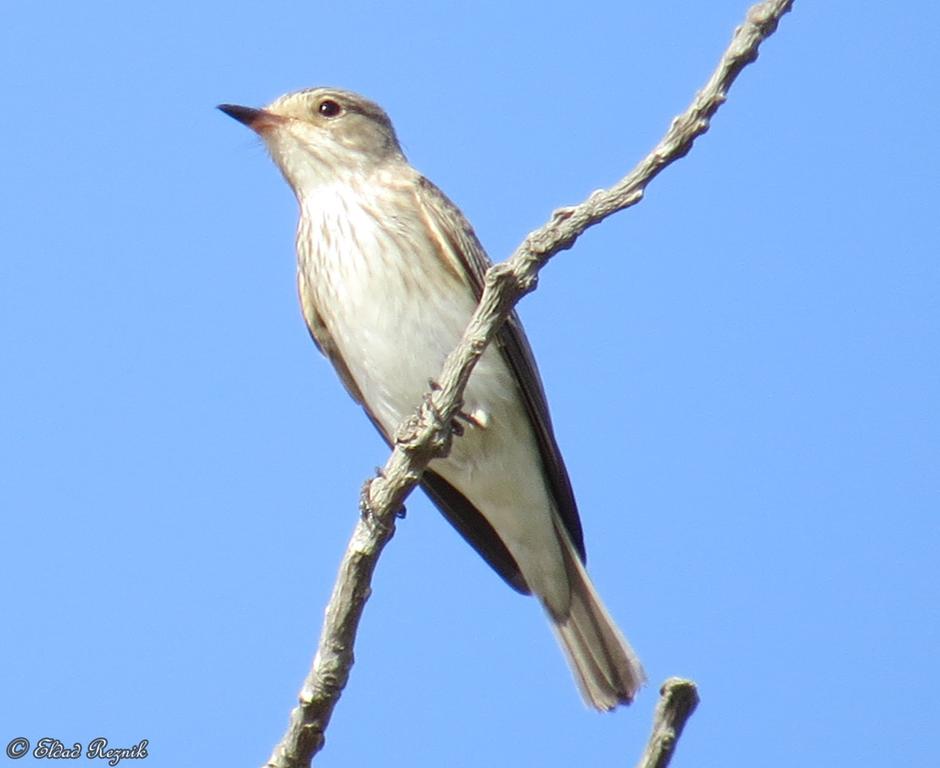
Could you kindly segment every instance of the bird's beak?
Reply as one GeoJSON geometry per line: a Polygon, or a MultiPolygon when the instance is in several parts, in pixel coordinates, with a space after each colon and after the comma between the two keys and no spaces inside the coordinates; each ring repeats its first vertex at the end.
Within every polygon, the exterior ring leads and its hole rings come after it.
{"type": "Polygon", "coordinates": [[[266,131],[283,121],[282,117],[266,110],[230,104],[220,104],[217,108],[262,136],[266,131]]]}

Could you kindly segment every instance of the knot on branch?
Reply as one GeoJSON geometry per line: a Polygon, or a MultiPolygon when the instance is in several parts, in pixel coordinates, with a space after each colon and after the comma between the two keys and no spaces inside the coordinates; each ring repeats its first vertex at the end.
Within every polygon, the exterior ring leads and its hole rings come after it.
{"type": "Polygon", "coordinates": [[[309,706],[317,701],[338,696],[344,688],[349,676],[339,676],[333,668],[321,668],[318,678],[312,688],[303,690],[298,702],[303,706],[309,706]]]}
{"type": "Polygon", "coordinates": [[[770,36],[776,30],[781,16],[791,10],[792,2],[789,2],[781,11],[766,3],[758,4],[751,7],[748,12],[746,18],[746,25],[752,25],[757,27],[757,33],[761,38],[770,36]]]}
{"type": "MultiPolygon", "coordinates": [[[[578,206],[566,206],[553,210],[551,217],[551,224],[560,224],[572,217],[578,211],[578,206]]],[[[591,195],[593,196],[602,191],[603,190],[597,190],[591,195]]]]}
{"type": "MultiPolygon", "coordinates": [[[[445,418],[434,399],[440,387],[435,387],[433,392],[425,393],[420,410],[404,421],[397,431],[394,437],[395,444],[410,455],[419,454],[431,458],[443,458],[449,454],[453,433],[452,425],[445,418]]],[[[459,411],[463,401],[458,401],[455,410],[459,411]]]]}
{"type": "Polygon", "coordinates": [[[538,233],[532,233],[527,239],[515,257],[506,262],[494,265],[487,270],[485,277],[485,287],[491,290],[499,290],[504,284],[510,284],[503,297],[502,304],[513,304],[517,298],[534,290],[538,283],[537,265],[529,255],[535,252],[531,246],[530,240],[538,233]]]}
{"type": "Polygon", "coordinates": [[[421,435],[423,424],[420,414],[416,413],[411,415],[399,425],[394,436],[394,444],[407,451],[413,450],[421,443],[421,435]]]}

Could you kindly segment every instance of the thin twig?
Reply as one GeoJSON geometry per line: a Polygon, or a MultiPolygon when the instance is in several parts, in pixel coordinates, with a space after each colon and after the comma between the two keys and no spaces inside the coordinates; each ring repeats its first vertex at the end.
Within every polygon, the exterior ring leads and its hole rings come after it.
{"type": "Polygon", "coordinates": [[[660,690],[660,698],[654,714],[653,730],[643,755],[636,768],[667,768],[686,722],[695,710],[699,702],[696,685],[691,681],[673,677],[666,680],[660,690]]]}
{"type": "Polygon", "coordinates": [[[325,617],[317,652],[292,714],[289,728],[269,759],[266,768],[305,768],[324,744],[327,725],[351,670],[356,630],[371,589],[371,578],[379,555],[394,532],[394,517],[432,459],[445,456],[450,447],[452,421],[459,411],[463,390],[479,357],[519,299],[536,287],[538,272],[553,255],[570,247],[584,231],[614,213],[638,203],[651,180],[670,164],[686,154],[696,138],[708,130],[710,119],[725,100],[727,92],[741,70],[756,58],[759,44],[773,33],[782,15],[789,11],[793,0],[769,0],[752,6],[704,88],[696,96],[689,108],[673,121],[662,141],[625,177],[610,189],[596,191],[580,205],[556,210],[547,224],[529,235],[509,260],[488,270],[484,293],[458,347],[450,354],[437,381],[440,387],[427,395],[419,411],[397,430],[396,446],[383,469],[362,488],[361,515],[343,559],[325,617]]]}

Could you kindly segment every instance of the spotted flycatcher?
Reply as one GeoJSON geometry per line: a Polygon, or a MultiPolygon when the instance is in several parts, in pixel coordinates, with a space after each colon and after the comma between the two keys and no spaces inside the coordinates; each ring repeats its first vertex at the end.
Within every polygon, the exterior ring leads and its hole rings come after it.
{"type": "MultiPolygon", "coordinates": [[[[220,109],[261,136],[299,202],[300,214],[297,236],[298,286],[304,319],[318,348],[332,363],[349,392],[389,444],[399,425],[416,411],[429,382],[460,339],[482,292],[484,275],[490,263],[471,226],[453,203],[407,162],[388,116],[379,106],[351,92],[329,88],[315,88],[283,96],[264,109],[221,104],[220,109]]],[[[420,484],[454,527],[514,589],[539,598],[566,653],[583,696],[590,705],[605,711],[630,702],[645,678],[639,662],[601,602],[585,570],[583,534],[568,475],[554,435],[544,392],[532,353],[518,317],[512,314],[477,364],[467,386],[450,456],[431,462],[420,484]]]]}

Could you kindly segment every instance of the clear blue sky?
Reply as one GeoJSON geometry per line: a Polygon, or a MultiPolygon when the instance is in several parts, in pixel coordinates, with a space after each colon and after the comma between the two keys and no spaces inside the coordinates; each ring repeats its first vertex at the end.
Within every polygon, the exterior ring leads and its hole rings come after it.
{"type": "MultiPolygon", "coordinates": [[[[668,3],[429,4],[272,2],[8,4],[0,32],[3,85],[0,290],[0,508],[3,534],[0,740],[54,736],[69,744],[104,736],[117,746],[150,739],[148,766],[260,765],[280,736],[313,650],[325,600],[355,518],[359,487],[386,450],[307,338],[293,285],[295,201],[255,137],[213,108],[220,101],[260,106],[288,90],[325,83],[362,91],[388,108],[411,160],[462,206],[495,260],[503,259],[549,212],[619,178],[648,150],[708,75],[748,5],[745,0],[668,3]]],[[[798,3],[691,154],[656,180],[643,204],[602,224],[552,263],[520,308],[537,354],[584,519],[591,573],[652,679],[634,707],[605,717],[584,709],[538,605],[511,593],[417,493],[377,575],[349,687],[336,712],[319,765],[506,766],[633,765],[645,741],[659,683],[672,674],[695,678],[703,700],[680,745],[675,766],[926,765],[936,760],[940,631],[940,152],[937,145],[940,18],[935,3],[798,3]]]]}

